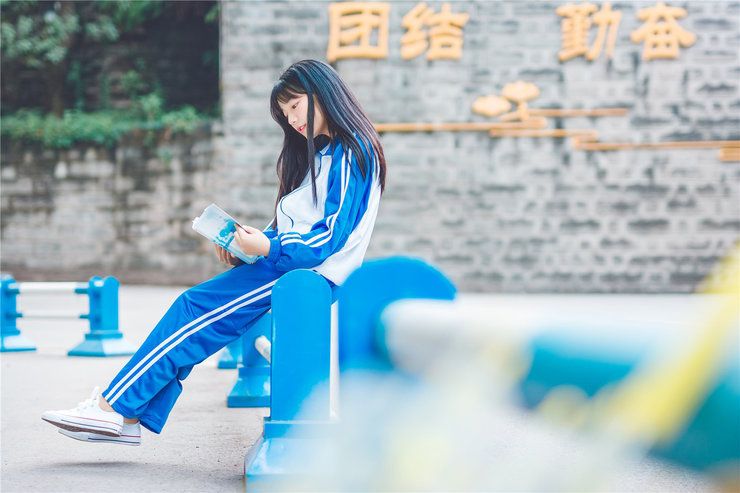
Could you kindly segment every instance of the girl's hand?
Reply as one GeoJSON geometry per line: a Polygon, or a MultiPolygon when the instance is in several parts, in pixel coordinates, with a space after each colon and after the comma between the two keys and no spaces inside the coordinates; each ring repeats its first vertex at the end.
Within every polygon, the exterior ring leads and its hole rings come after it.
{"type": "Polygon", "coordinates": [[[241,227],[236,225],[234,242],[235,240],[243,252],[248,255],[255,255],[268,256],[270,249],[270,240],[261,230],[245,225],[241,227]]]}
{"type": "Polygon", "coordinates": [[[218,245],[214,245],[216,249],[216,253],[218,258],[220,262],[230,265],[237,266],[235,265],[240,265],[244,262],[242,260],[236,257],[225,249],[218,245]]]}

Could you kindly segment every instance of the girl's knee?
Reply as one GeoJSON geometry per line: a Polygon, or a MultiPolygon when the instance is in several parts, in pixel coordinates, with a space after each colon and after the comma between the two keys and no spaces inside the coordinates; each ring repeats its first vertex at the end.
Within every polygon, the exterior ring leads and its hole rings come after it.
{"type": "Polygon", "coordinates": [[[175,303],[181,306],[181,307],[185,307],[189,308],[194,306],[196,297],[196,292],[195,294],[196,287],[191,287],[180,294],[176,300],[175,303]]]}

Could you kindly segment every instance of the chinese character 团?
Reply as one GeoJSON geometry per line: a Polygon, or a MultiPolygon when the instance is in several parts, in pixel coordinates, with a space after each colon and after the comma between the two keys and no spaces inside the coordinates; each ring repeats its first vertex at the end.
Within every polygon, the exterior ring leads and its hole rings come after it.
{"type": "Polygon", "coordinates": [[[670,7],[659,1],[654,7],[638,10],[638,18],[646,23],[631,34],[631,39],[635,44],[644,41],[643,59],[648,60],[659,58],[676,58],[679,54],[679,45],[687,48],[695,42],[696,36],[679,25],[676,19],[685,17],[687,13],[683,8],[670,7]]]}
{"type": "Polygon", "coordinates": [[[388,54],[388,17],[390,8],[388,3],[364,2],[330,3],[329,10],[330,32],[326,59],[330,62],[343,58],[385,58],[388,54]],[[373,32],[377,33],[376,41],[373,45],[372,38],[373,32]]]}
{"type": "Polygon", "coordinates": [[[459,59],[462,53],[463,39],[463,28],[470,16],[464,13],[452,13],[449,3],[444,3],[440,12],[436,14],[426,3],[422,2],[417,5],[403,17],[402,25],[408,31],[401,39],[401,55],[403,59],[410,59],[418,56],[428,48],[427,34],[423,31],[423,27],[430,27],[428,35],[432,46],[428,49],[426,58],[430,60],[443,59],[459,59]]]}
{"type": "Polygon", "coordinates": [[[612,10],[610,2],[605,2],[598,12],[596,6],[590,3],[568,4],[558,7],[556,13],[564,18],[561,24],[562,36],[562,48],[559,54],[560,61],[565,61],[576,57],[583,56],[590,61],[595,60],[599,55],[604,44],[607,46],[606,53],[609,58],[613,57],[613,52],[616,41],[618,27],[621,20],[621,12],[612,10]],[[592,23],[598,25],[598,30],[595,41],[589,49],[588,44],[588,35],[592,23]]]}

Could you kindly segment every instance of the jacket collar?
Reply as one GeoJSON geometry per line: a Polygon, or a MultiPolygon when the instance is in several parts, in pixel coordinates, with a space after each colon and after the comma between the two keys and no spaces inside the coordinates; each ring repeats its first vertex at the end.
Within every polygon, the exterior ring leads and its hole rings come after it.
{"type": "Polygon", "coordinates": [[[328,153],[332,147],[332,140],[327,136],[323,135],[319,135],[314,138],[314,147],[322,156],[328,153]]]}

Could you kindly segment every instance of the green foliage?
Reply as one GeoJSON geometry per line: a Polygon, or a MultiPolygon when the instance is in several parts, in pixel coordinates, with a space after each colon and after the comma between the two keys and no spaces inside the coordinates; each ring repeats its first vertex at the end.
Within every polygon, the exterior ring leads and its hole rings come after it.
{"type": "Polygon", "coordinates": [[[82,68],[80,61],[74,60],[70,65],[67,75],[67,80],[72,86],[74,93],[74,109],[81,111],[84,110],[85,99],[84,98],[84,87],[81,74],[82,68]]]}
{"type": "Polygon", "coordinates": [[[133,1],[126,0],[91,2],[59,1],[55,2],[26,0],[22,1],[13,1],[3,0],[0,4],[2,19],[0,23],[0,38],[2,42],[2,56],[8,60],[13,60],[32,68],[40,68],[51,65],[58,65],[66,58],[70,45],[79,37],[98,42],[112,42],[117,40],[122,33],[129,31],[144,23],[161,15],[166,2],[141,0],[133,1]]]}
{"type": "Polygon", "coordinates": [[[46,147],[55,148],[68,148],[75,142],[89,142],[109,146],[115,143],[127,129],[123,121],[116,119],[115,115],[105,112],[90,114],[74,111],[66,111],[61,119],[51,115],[44,116],[34,111],[21,110],[15,114],[2,117],[2,137],[12,140],[33,143],[39,143],[46,147]]]}
{"type": "Polygon", "coordinates": [[[152,118],[142,120],[140,113],[131,110],[103,111],[88,113],[71,110],[65,111],[61,119],[52,115],[42,115],[37,111],[21,110],[12,115],[2,116],[0,124],[0,135],[5,139],[33,144],[39,144],[49,148],[68,148],[78,143],[91,143],[108,147],[114,147],[124,134],[135,131],[145,131],[145,143],[150,146],[155,144],[157,139],[168,130],[171,134],[191,132],[201,124],[210,120],[207,116],[200,114],[191,106],[185,106],[175,111],[151,113],[152,118]]]}
{"type": "Polygon", "coordinates": [[[80,17],[73,11],[63,11],[55,7],[57,3],[43,3],[31,1],[16,2],[1,3],[2,19],[0,23],[0,38],[3,58],[19,62],[23,66],[39,69],[48,66],[56,65],[63,61],[67,55],[70,40],[80,29],[80,17]]]}
{"type": "Polygon", "coordinates": [[[84,32],[87,37],[94,41],[106,41],[110,42],[118,40],[119,35],[119,31],[112,19],[106,16],[101,16],[97,18],[95,22],[84,22],[84,32]]]}
{"type": "Polygon", "coordinates": [[[219,22],[220,14],[220,2],[218,2],[209,9],[204,18],[205,23],[210,24],[212,23],[215,24],[219,22]]]}
{"type": "Polygon", "coordinates": [[[102,73],[99,79],[100,88],[99,101],[99,105],[102,110],[106,110],[110,108],[110,78],[106,73],[102,73]]]}
{"type": "Polygon", "coordinates": [[[131,31],[140,25],[161,15],[166,4],[167,3],[162,1],[142,0],[130,1],[132,0],[118,0],[114,1],[99,2],[99,7],[101,11],[110,15],[115,25],[125,31],[131,31]]]}
{"type": "MultiPolygon", "coordinates": [[[[33,80],[43,80],[45,101],[29,103],[57,114],[49,115],[33,110],[15,110],[13,105],[6,106],[1,121],[0,135],[7,139],[39,144],[52,148],[67,148],[81,141],[113,147],[125,133],[136,131],[144,132],[145,143],[149,144],[178,132],[190,132],[209,117],[190,106],[168,107],[162,82],[141,55],[132,60],[132,68],[119,77],[120,72],[101,69],[85,61],[87,54],[109,49],[102,46],[119,40],[122,34],[137,29],[158,18],[189,20],[198,15],[208,23],[217,23],[220,15],[218,2],[182,2],[151,0],[121,0],[91,1],[0,0],[0,52],[2,56],[2,69],[9,73],[21,69],[27,80],[33,74],[33,80]],[[112,105],[121,106],[121,88],[128,99],[123,105],[131,103],[127,109],[112,109],[112,105]],[[92,82],[99,85],[96,92],[85,87],[92,82]],[[96,106],[101,110],[95,112],[84,112],[96,106]],[[92,94],[93,101],[86,100],[92,94]]],[[[218,67],[218,51],[212,49],[201,55],[205,66],[218,67]]],[[[11,94],[24,94],[22,85],[18,85],[11,94]]],[[[22,104],[29,105],[28,98],[22,104]]]]}
{"type": "Polygon", "coordinates": [[[203,115],[199,114],[194,107],[187,105],[177,110],[163,114],[161,120],[164,126],[171,129],[175,133],[181,132],[186,133],[192,132],[199,125],[203,122],[203,115]]]}
{"type": "Polygon", "coordinates": [[[153,92],[137,99],[134,108],[146,121],[155,121],[161,118],[164,105],[164,101],[161,95],[157,92],[153,92]]]}
{"type": "MultiPolygon", "coordinates": [[[[76,49],[83,45],[113,43],[123,34],[161,15],[173,2],[150,0],[80,1],[0,0],[0,50],[4,70],[23,68],[34,70],[48,84],[47,99],[42,105],[61,116],[65,106],[64,96],[65,84],[71,84],[76,98],[74,107],[80,109],[84,107],[78,96],[84,93],[79,68],[77,74],[64,74],[74,64],[76,49]]],[[[109,93],[104,93],[101,99],[105,102],[109,93]]]]}
{"type": "Polygon", "coordinates": [[[137,70],[130,70],[121,77],[121,84],[124,90],[130,99],[134,99],[141,94],[147,89],[147,85],[142,76],[137,70]]]}

